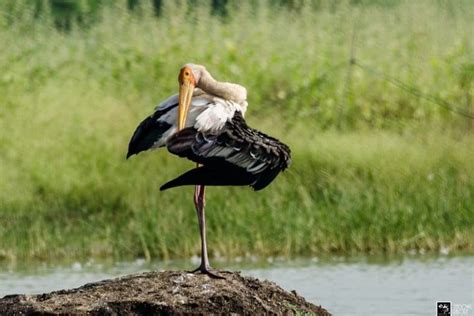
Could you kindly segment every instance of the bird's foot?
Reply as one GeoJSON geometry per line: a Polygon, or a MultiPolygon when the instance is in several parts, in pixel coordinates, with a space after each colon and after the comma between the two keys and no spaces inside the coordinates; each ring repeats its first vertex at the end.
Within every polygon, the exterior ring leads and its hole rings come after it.
{"type": "Polygon", "coordinates": [[[210,267],[208,266],[202,266],[202,265],[197,268],[191,271],[188,271],[188,273],[195,273],[200,272],[201,274],[205,274],[209,276],[210,278],[219,279],[226,279],[226,278],[211,271],[210,267]]]}

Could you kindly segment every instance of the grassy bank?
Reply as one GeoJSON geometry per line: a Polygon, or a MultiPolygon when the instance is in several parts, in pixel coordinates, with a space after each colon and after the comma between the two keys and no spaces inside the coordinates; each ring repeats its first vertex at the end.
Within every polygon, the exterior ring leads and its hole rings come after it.
{"type": "MultiPolygon", "coordinates": [[[[298,140],[294,134],[284,135],[280,132],[282,138],[288,138],[294,152],[294,165],[267,190],[257,193],[244,188],[210,188],[208,195],[209,240],[213,254],[229,257],[248,254],[271,255],[312,255],[326,253],[398,253],[410,250],[437,251],[441,249],[473,251],[474,169],[471,162],[474,142],[464,137],[458,140],[440,134],[404,135],[371,132],[339,134],[329,132],[312,135],[306,134],[298,140]]],[[[170,158],[165,152],[147,154],[125,163],[123,153],[110,143],[108,149],[102,148],[107,142],[99,142],[88,152],[64,153],[48,151],[38,154],[31,166],[12,164],[1,172],[10,176],[2,186],[2,256],[9,258],[31,258],[106,256],[129,257],[137,256],[173,258],[186,257],[197,254],[199,249],[197,226],[192,204],[192,188],[186,188],[160,193],[157,188],[167,179],[190,167],[191,163],[170,158]]]]}
{"type": "Polygon", "coordinates": [[[24,13],[12,25],[1,19],[0,36],[0,104],[0,257],[8,260],[101,257],[105,256],[171,258],[192,256],[200,250],[190,187],[159,193],[158,186],[193,165],[162,152],[144,154],[126,162],[124,158],[128,140],[138,122],[150,112],[156,102],[177,91],[176,70],[187,61],[204,63],[217,78],[243,83],[249,89],[249,123],[286,141],[294,152],[294,165],[264,192],[255,193],[245,188],[211,188],[208,195],[209,244],[213,255],[315,255],[325,253],[399,253],[409,250],[442,250],[474,251],[474,143],[469,121],[427,101],[418,99],[355,67],[349,93],[345,87],[347,68],[338,66],[348,58],[353,22],[357,17],[357,57],[425,91],[469,110],[464,101],[472,94],[473,41],[466,30],[473,29],[472,2],[466,1],[451,7],[448,2],[401,2],[391,7],[341,5],[299,12],[275,11],[268,7],[240,8],[226,24],[199,8],[193,11],[168,4],[160,20],[145,12],[132,14],[120,7],[104,10],[99,21],[91,27],[63,33],[52,28],[47,16],[36,20],[24,13]]]}

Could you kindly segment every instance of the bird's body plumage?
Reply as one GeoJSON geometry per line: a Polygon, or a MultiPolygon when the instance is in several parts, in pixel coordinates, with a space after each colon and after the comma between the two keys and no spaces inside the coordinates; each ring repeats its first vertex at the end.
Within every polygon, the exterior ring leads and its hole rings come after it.
{"type": "Polygon", "coordinates": [[[137,128],[130,142],[127,157],[145,150],[154,149],[166,146],[170,153],[187,158],[204,166],[198,171],[186,173],[162,186],[162,190],[181,185],[249,185],[256,190],[264,188],[283,170],[290,164],[290,150],[286,145],[271,137],[248,127],[244,119],[247,103],[244,99],[239,102],[223,99],[200,90],[196,88],[192,98],[184,130],[177,132],[178,104],[178,96],[174,95],[157,106],[153,114],[146,118],[137,128]]]}

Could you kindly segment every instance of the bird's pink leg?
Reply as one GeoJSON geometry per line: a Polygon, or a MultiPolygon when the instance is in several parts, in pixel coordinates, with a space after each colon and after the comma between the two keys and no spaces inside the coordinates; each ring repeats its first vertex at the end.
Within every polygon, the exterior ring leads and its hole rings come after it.
{"type": "Polygon", "coordinates": [[[199,223],[201,243],[201,269],[207,270],[210,268],[209,263],[207,251],[206,231],[205,214],[205,186],[199,185],[195,185],[194,201],[195,205],[199,223]]]}
{"type": "Polygon", "coordinates": [[[200,230],[201,244],[201,263],[199,267],[191,272],[200,272],[214,278],[219,278],[223,279],[224,277],[215,274],[210,271],[211,267],[210,267],[208,258],[207,249],[206,235],[205,214],[205,185],[196,185],[194,195],[194,202],[198,218],[199,226],[200,230]]]}

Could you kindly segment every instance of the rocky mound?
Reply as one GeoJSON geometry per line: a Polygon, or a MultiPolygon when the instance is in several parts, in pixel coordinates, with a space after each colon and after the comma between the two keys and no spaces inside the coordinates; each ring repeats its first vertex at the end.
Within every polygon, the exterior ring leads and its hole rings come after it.
{"type": "Polygon", "coordinates": [[[201,274],[192,274],[180,271],[166,271],[164,272],[150,272],[132,275],[116,279],[87,284],[76,289],[64,290],[38,295],[10,295],[0,299],[0,315],[102,315],[139,315],[174,314],[228,314],[232,313],[249,315],[262,314],[280,314],[291,315],[299,314],[330,315],[325,309],[310,303],[293,291],[290,294],[272,282],[259,280],[254,278],[241,276],[239,272],[219,272],[227,279],[213,279],[201,274]]]}

